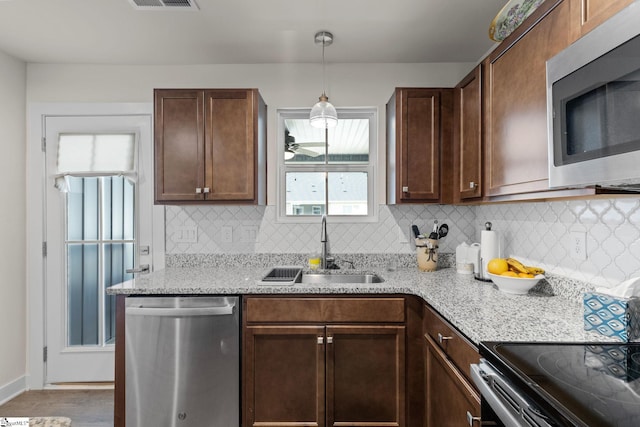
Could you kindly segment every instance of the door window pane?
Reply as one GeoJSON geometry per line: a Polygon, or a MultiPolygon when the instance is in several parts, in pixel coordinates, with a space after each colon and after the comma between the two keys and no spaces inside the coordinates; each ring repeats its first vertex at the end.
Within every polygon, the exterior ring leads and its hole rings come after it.
{"type": "Polygon", "coordinates": [[[135,266],[135,184],[125,178],[117,176],[103,177],[69,177],[70,191],[66,193],[67,201],[66,241],[67,267],[67,316],[68,346],[102,345],[115,342],[115,297],[106,295],[106,288],[133,278],[124,271],[135,266]]]}
{"type": "Polygon", "coordinates": [[[67,194],[67,239],[76,241],[85,240],[98,240],[99,219],[98,214],[99,203],[98,184],[98,178],[68,177],[69,187],[69,191],[67,194]]]}
{"type": "Polygon", "coordinates": [[[68,345],[72,346],[83,345],[96,345],[99,341],[99,323],[98,319],[99,309],[99,273],[98,244],[67,244],[67,289],[68,321],[68,345]]]}

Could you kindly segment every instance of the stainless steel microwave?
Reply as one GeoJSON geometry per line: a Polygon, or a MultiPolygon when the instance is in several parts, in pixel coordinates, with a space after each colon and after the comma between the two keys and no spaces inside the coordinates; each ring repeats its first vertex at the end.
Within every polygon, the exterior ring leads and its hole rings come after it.
{"type": "Polygon", "coordinates": [[[552,58],[547,63],[547,102],[549,158],[549,187],[554,188],[573,188],[595,185],[607,188],[619,187],[631,190],[640,190],[640,0],[635,2],[552,58]]]}

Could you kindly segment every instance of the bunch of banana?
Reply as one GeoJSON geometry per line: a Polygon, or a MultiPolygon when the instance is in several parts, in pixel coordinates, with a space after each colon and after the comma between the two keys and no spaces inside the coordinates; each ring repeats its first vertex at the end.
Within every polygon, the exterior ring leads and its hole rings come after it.
{"type": "Polygon", "coordinates": [[[544,274],[544,270],[538,267],[532,266],[524,266],[521,262],[514,258],[505,258],[506,261],[509,266],[509,269],[518,273],[529,274],[533,275],[544,274]]]}

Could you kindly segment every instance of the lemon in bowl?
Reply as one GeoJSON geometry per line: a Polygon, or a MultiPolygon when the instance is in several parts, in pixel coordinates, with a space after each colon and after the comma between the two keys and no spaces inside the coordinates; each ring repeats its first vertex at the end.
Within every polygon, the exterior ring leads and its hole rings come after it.
{"type": "Polygon", "coordinates": [[[533,274],[529,274],[530,277],[527,276],[523,277],[514,272],[506,272],[499,275],[490,273],[488,274],[492,281],[498,288],[501,291],[507,293],[520,295],[527,294],[529,290],[535,286],[538,282],[544,278],[544,275],[540,274],[535,276],[533,274]],[[514,274],[507,274],[512,273],[514,274]]]}

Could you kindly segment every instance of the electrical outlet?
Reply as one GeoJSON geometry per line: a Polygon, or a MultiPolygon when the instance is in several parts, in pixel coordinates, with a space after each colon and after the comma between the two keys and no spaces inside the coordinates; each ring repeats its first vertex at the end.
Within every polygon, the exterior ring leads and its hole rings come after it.
{"type": "Polygon", "coordinates": [[[571,231],[570,234],[570,244],[569,248],[572,259],[583,261],[587,259],[586,244],[586,232],[578,231],[571,231]]]}
{"type": "Polygon", "coordinates": [[[221,242],[224,243],[232,243],[233,241],[233,230],[232,226],[222,226],[221,229],[221,242]]]}

